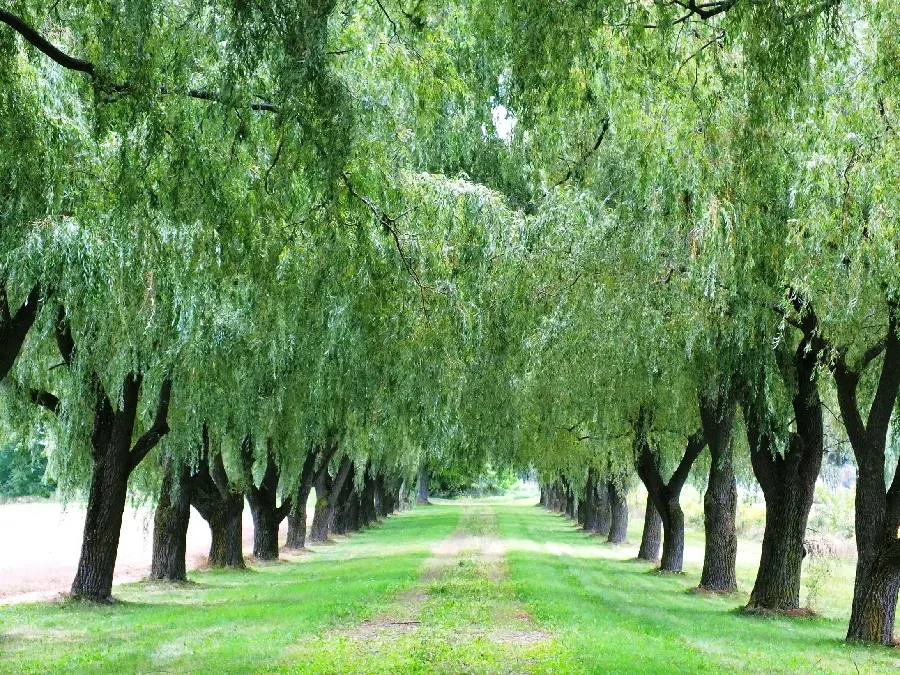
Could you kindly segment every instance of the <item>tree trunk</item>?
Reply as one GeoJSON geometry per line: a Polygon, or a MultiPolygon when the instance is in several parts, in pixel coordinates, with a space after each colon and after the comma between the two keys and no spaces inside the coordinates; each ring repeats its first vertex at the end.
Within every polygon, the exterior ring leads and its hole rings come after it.
{"type": "Polygon", "coordinates": [[[637,458],[637,471],[648,492],[648,501],[652,501],[659,516],[663,534],[663,550],[659,570],[669,572],[681,572],[683,564],[684,534],[684,518],[680,503],[680,495],[694,462],[707,444],[702,429],[688,438],[686,448],[678,465],[667,483],[662,478],[657,455],[650,446],[648,439],[651,421],[649,415],[642,409],[635,430],[635,454],[637,458]]]}
{"type": "Polygon", "coordinates": [[[13,366],[21,350],[28,333],[36,318],[39,307],[40,293],[40,285],[35,285],[14,315],[10,315],[5,279],[0,284],[0,381],[4,380],[13,366]]]}
{"type": "Polygon", "coordinates": [[[845,428],[857,461],[858,473],[855,520],[858,557],[848,639],[892,645],[900,572],[900,464],[896,465],[892,482],[888,489],[885,474],[887,437],[900,388],[900,304],[888,302],[889,319],[885,337],[864,353],[858,365],[852,369],[846,362],[844,355],[839,354],[834,372],[839,404],[845,428]],[[857,387],[864,370],[883,353],[881,369],[865,422],[862,417],[857,387]]]}
{"type": "Polygon", "coordinates": [[[248,435],[240,447],[245,476],[250,479],[247,496],[254,524],[254,544],[253,555],[258,560],[277,560],[279,548],[278,543],[278,534],[280,525],[291,508],[290,498],[277,507],[277,497],[280,472],[271,445],[271,440],[267,441],[266,469],[258,487],[252,483],[252,459],[251,442],[248,435]]]}
{"type": "Polygon", "coordinates": [[[242,494],[232,490],[220,452],[210,457],[210,444],[207,426],[203,425],[202,448],[198,469],[191,481],[191,503],[201,516],[209,524],[211,535],[211,543],[208,561],[210,567],[230,567],[241,569],[245,567],[242,548],[242,518],[244,499],[242,494]]]}
{"type": "MultiPolygon", "coordinates": [[[[585,486],[584,513],[583,527],[585,531],[591,533],[596,532],[599,521],[599,514],[597,489],[597,485],[593,468],[589,468],[585,486]]],[[[541,493],[542,499],[544,498],[542,489],[541,493]]]]}
{"type": "Polygon", "coordinates": [[[641,543],[638,555],[639,559],[655,562],[659,560],[659,556],[662,533],[662,520],[659,513],[654,505],[652,497],[648,494],[646,506],[643,530],[641,543]]]}
{"type": "Polygon", "coordinates": [[[319,543],[327,541],[334,519],[339,494],[352,467],[352,461],[345,455],[333,480],[325,472],[316,484],[317,499],[313,522],[309,538],[310,541],[319,543]]]}
{"type": "Polygon", "coordinates": [[[717,398],[702,401],[700,408],[704,432],[711,456],[711,463],[707,489],[704,496],[705,554],[700,586],[704,590],[716,592],[734,592],[736,588],[736,563],[737,541],[735,526],[737,503],[736,481],[733,470],[732,430],[736,405],[730,393],[721,393],[717,398]]]}
{"type": "Polygon", "coordinates": [[[605,480],[600,480],[597,486],[597,511],[598,515],[595,533],[600,536],[609,536],[612,523],[612,518],[610,492],[609,482],[605,480]]]}
{"type": "Polygon", "coordinates": [[[176,463],[170,456],[165,459],[163,480],[159,502],[155,511],[152,561],[150,578],[164,581],[181,582],[186,581],[186,538],[190,515],[190,504],[191,478],[190,467],[183,462],[176,463]]]}
{"type": "Polygon", "coordinates": [[[663,541],[663,550],[660,562],[660,570],[667,572],[681,572],[683,567],[684,543],[684,516],[677,496],[675,496],[666,503],[666,507],[661,514],[661,519],[664,534],[663,541]]]}
{"type": "Polygon", "coordinates": [[[299,479],[297,491],[291,501],[290,511],[288,515],[288,530],[286,547],[291,550],[300,550],[305,549],[307,524],[307,503],[314,484],[322,474],[326,473],[328,465],[337,447],[333,440],[329,440],[322,446],[316,446],[309,450],[305,459],[299,479]],[[318,462],[319,468],[315,469],[318,462]]]}
{"type": "Polygon", "coordinates": [[[628,525],[627,486],[620,486],[614,481],[608,481],[611,518],[611,524],[607,542],[617,544],[626,542],[628,525]]]}
{"type": "Polygon", "coordinates": [[[92,441],[92,456],[93,468],[80,557],[76,574],[71,590],[72,596],[99,602],[110,602],[113,576],[127,493],[127,482],[131,472],[168,431],[167,417],[171,387],[170,380],[165,380],[160,390],[155,420],[150,429],[131,446],[142,381],[142,376],[130,373],[123,382],[122,408],[115,411],[103,388],[98,375],[93,374],[93,385],[96,401],[92,441]]]}
{"type": "Polygon", "coordinates": [[[366,470],[365,474],[363,488],[359,495],[358,505],[359,515],[359,525],[362,527],[368,527],[377,520],[377,516],[375,503],[376,487],[376,479],[372,476],[370,471],[366,470]]]}
{"type": "Polygon", "coordinates": [[[566,482],[564,513],[568,518],[575,519],[576,502],[574,494],[570,484],[566,482]]]}
{"type": "Polygon", "coordinates": [[[423,462],[419,469],[418,480],[417,505],[426,505],[430,504],[429,497],[429,473],[424,462],[423,462]]]}
{"type": "MultiPolygon", "coordinates": [[[[795,423],[784,452],[780,454],[775,451],[768,407],[760,394],[743,402],[752,467],[765,497],[766,517],[760,565],[747,608],[771,611],[791,611],[799,608],[802,566],[806,528],[824,452],[824,435],[823,412],[817,384],[819,360],[826,345],[819,332],[815,315],[809,312],[799,323],[804,334],[789,363],[790,371],[783,374],[787,387],[796,387],[792,402],[795,423]]],[[[762,392],[764,388],[764,372],[755,383],[755,391],[762,392]]]]}
{"type": "Polygon", "coordinates": [[[383,518],[387,515],[384,502],[384,483],[382,474],[376,474],[374,481],[373,506],[374,506],[374,519],[377,520],[383,518]]]}

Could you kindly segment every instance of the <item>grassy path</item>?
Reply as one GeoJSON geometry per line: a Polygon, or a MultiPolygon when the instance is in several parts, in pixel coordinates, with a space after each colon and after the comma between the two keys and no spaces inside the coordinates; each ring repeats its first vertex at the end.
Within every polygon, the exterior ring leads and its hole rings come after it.
{"type": "Polygon", "coordinates": [[[367,674],[546,673],[891,673],[900,671],[900,651],[846,646],[842,641],[844,621],[749,618],[734,613],[740,597],[705,597],[687,592],[698,582],[693,574],[660,577],[647,565],[626,560],[634,547],[612,547],[575,529],[570,521],[531,506],[469,503],[427,507],[391,518],[383,525],[293,560],[244,572],[205,572],[192,574],[193,584],[175,588],[136,583],[115,588],[122,603],[112,607],[29,605],[0,608],[0,673],[360,673],[367,674]]]}

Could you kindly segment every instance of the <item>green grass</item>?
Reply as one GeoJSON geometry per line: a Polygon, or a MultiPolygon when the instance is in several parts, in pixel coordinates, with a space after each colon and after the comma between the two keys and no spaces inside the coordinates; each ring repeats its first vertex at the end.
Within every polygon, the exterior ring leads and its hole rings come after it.
{"type": "MultiPolygon", "coordinates": [[[[382,526],[355,535],[300,559],[245,572],[204,572],[192,574],[192,584],[177,588],[138,584],[116,587],[115,594],[125,602],[109,607],[37,604],[0,609],[0,672],[34,673],[248,673],[661,673],[684,672],[891,673],[900,670],[900,651],[844,645],[845,616],[812,620],[747,617],[734,612],[747,596],[707,597],[687,592],[698,582],[698,564],[690,561],[683,576],[658,576],[648,565],[627,560],[635,554],[636,546],[614,547],[585,535],[566,520],[520,501],[464,501],[425,508],[391,518],[382,526]]],[[[839,608],[846,591],[843,577],[823,594],[823,604],[839,608]]],[[[687,560],[694,561],[703,541],[690,534],[687,560]]],[[[738,570],[746,583],[753,580],[746,561],[738,570]]]]}

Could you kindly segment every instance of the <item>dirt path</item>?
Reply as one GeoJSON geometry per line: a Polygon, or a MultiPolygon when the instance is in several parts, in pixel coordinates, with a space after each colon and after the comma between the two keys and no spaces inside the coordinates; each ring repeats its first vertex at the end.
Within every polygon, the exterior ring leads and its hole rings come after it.
{"type": "MultiPolygon", "coordinates": [[[[65,510],[58,502],[16,503],[0,505],[0,605],[51,599],[61,592],[68,591],[76,571],[80,551],[85,509],[82,505],[70,504],[65,510]]],[[[116,584],[140,580],[149,574],[152,551],[152,510],[128,507],[124,517],[114,578],[116,584]]],[[[195,569],[205,564],[210,544],[209,528],[197,512],[192,510],[187,539],[187,569],[195,569]]],[[[252,553],[253,524],[248,507],[243,514],[243,535],[245,556],[252,553]]],[[[281,538],[286,537],[287,522],[282,525],[281,538]]]]}

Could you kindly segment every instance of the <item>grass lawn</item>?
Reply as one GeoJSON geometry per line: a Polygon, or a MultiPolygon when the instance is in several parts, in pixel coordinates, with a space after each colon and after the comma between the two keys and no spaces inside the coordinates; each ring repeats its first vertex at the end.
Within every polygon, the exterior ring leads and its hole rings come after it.
{"type": "MultiPolygon", "coordinates": [[[[828,618],[814,620],[750,618],[734,612],[747,596],[709,597],[687,592],[699,579],[696,550],[703,540],[689,536],[686,574],[660,577],[648,565],[631,561],[637,546],[612,547],[575,529],[571,522],[521,501],[464,501],[421,508],[392,518],[382,525],[288,562],[255,568],[248,572],[193,572],[191,584],[179,587],[133,584],[116,587],[115,595],[124,602],[110,607],[93,607],[78,603],[25,605],[0,608],[0,672],[231,673],[658,673],[689,672],[892,673],[900,671],[900,650],[844,645],[845,618],[839,614],[846,592],[843,568],[821,596],[828,618]]],[[[752,571],[743,561],[738,573],[752,583],[752,571]]]]}

